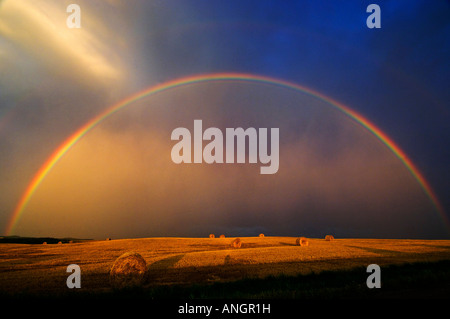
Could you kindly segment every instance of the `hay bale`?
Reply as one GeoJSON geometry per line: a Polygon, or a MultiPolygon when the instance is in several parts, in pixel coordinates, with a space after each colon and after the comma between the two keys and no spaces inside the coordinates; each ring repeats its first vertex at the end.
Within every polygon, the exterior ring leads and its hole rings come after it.
{"type": "Polygon", "coordinates": [[[221,234],[223,235],[220,235],[220,238],[225,238],[225,235],[221,234]]]}
{"type": "Polygon", "coordinates": [[[133,288],[140,287],[144,282],[146,271],[146,263],[144,258],[140,254],[130,251],[132,252],[127,252],[118,257],[114,263],[110,271],[110,280],[111,286],[115,289],[133,288]]]}
{"type": "Polygon", "coordinates": [[[262,234],[259,234],[259,237],[262,238],[264,237],[264,234],[260,233],[262,234]]]}
{"type": "Polygon", "coordinates": [[[325,238],[326,241],[330,241],[334,240],[334,237],[331,235],[326,235],[325,238]]]}
{"type": "Polygon", "coordinates": [[[47,245],[47,242],[43,242],[43,245],[47,245]]]}
{"type": "Polygon", "coordinates": [[[242,244],[242,243],[240,239],[241,238],[237,238],[233,240],[231,244],[232,247],[235,248],[240,248],[242,244]]]}
{"type": "Polygon", "coordinates": [[[296,239],[296,245],[299,246],[308,246],[309,244],[309,242],[307,238],[304,237],[300,237],[296,239]]]}
{"type": "Polygon", "coordinates": [[[61,240],[60,242],[59,240],[58,244],[62,244],[61,240]]]}
{"type": "Polygon", "coordinates": [[[210,234],[209,237],[210,238],[215,238],[215,235],[214,234],[210,234]]]}

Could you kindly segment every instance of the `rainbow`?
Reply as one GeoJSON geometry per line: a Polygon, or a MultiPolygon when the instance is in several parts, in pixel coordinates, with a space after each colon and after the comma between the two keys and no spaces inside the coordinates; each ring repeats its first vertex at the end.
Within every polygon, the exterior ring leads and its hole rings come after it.
{"type": "Polygon", "coordinates": [[[59,146],[43,164],[30,182],[14,210],[6,229],[6,235],[11,234],[18,222],[28,203],[38,187],[57,162],[84,136],[94,127],[110,116],[136,101],[144,97],[155,94],[185,85],[210,81],[233,81],[266,83],[300,91],[315,97],[326,102],[356,121],[371,132],[391,150],[401,161],[417,181],[445,222],[449,225],[445,212],[437,197],[429,184],[419,170],[401,149],[391,139],[372,123],[361,115],[342,104],[311,89],[289,82],[264,76],[236,73],[216,73],[214,74],[207,74],[184,77],[153,86],[122,100],[106,109],[77,130],[59,146]]]}

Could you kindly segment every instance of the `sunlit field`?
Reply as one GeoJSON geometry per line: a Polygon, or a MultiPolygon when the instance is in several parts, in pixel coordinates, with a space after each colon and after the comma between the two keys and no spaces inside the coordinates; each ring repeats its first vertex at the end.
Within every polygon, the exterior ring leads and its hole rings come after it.
{"type": "Polygon", "coordinates": [[[115,260],[125,252],[133,251],[139,253],[146,260],[147,272],[143,290],[166,289],[173,287],[191,287],[200,285],[205,287],[217,284],[231,285],[235,282],[246,281],[250,283],[273,280],[277,278],[298,278],[298,275],[323,274],[331,271],[338,274],[344,271],[360,270],[362,278],[368,278],[364,268],[371,264],[379,264],[382,270],[393,265],[424,263],[431,264],[440,261],[450,260],[450,240],[337,239],[330,241],[323,239],[308,239],[308,246],[297,246],[295,237],[241,237],[242,244],[240,248],[232,248],[231,243],[235,238],[231,237],[215,238],[153,238],[88,241],[54,244],[0,244],[0,290],[3,295],[41,295],[50,296],[77,290],[77,293],[86,293],[99,295],[111,293],[112,289],[109,280],[109,272],[115,260]],[[68,289],[65,281],[69,275],[66,271],[69,264],[78,264],[81,269],[81,289],[68,289]]]}
{"type": "Polygon", "coordinates": [[[318,274],[330,271],[348,271],[354,269],[360,269],[374,263],[384,267],[394,264],[430,263],[442,260],[450,260],[450,240],[337,239],[330,241],[323,239],[308,239],[308,246],[296,246],[296,237],[269,237],[242,237],[242,247],[233,249],[230,245],[234,238],[153,238],[89,241],[53,244],[0,244],[0,290],[5,295],[43,295],[50,296],[68,292],[66,281],[68,274],[66,270],[69,264],[78,264],[81,269],[81,288],[75,290],[92,294],[104,294],[112,291],[109,280],[109,272],[115,260],[125,252],[133,251],[141,254],[147,264],[147,274],[143,290],[163,287],[205,285],[236,282],[242,280],[253,280],[313,274],[318,274]]]}

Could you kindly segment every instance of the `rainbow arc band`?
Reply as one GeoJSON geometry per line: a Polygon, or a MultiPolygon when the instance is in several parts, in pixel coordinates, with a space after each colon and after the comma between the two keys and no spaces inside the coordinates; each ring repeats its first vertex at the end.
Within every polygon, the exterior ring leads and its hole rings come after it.
{"type": "Polygon", "coordinates": [[[70,136],[56,149],[40,168],[28,185],[25,191],[21,197],[11,217],[6,229],[7,236],[12,233],[32,196],[41,183],[57,162],[84,136],[92,129],[108,117],[136,101],[144,97],[162,92],[185,85],[210,81],[227,81],[256,82],[270,84],[300,91],[326,102],[345,114],[367,129],[388,147],[401,161],[417,181],[434,206],[436,210],[449,228],[450,224],[446,217],[445,212],[437,197],[429,184],[419,170],[407,156],[394,142],[394,141],[368,120],[350,108],[311,89],[286,81],[269,77],[251,74],[235,73],[214,73],[197,75],[180,78],[153,86],[124,99],[113,105],[107,108],[101,113],[89,121],[70,136]]]}

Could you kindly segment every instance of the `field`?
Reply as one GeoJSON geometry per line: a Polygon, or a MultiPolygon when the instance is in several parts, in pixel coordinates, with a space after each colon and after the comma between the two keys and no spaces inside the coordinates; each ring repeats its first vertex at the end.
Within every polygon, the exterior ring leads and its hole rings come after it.
{"type": "Polygon", "coordinates": [[[226,297],[249,298],[276,298],[323,297],[329,298],[342,297],[342,293],[353,289],[353,297],[357,291],[381,291],[392,297],[401,292],[427,294],[431,297],[448,298],[450,278],[450,240],[350,239],[337,239],[330,241],[323,239],[309,239],[309,246],[297,246],[295,237],[241,237],[242,244],[241,248],[232,248],[230,244],[234,238],[150,238],[107,240],[99,241],[95,240],[57,244],[0,244],[0,296],[63,296],[70,294],[100,297],[118,295],[110,286],[109,272],[115,260],[125,252],[133,251],[142,255],[147,265],[146,282],[138,293],[154,298],[186,297],[191,298],[222,298],[226,297]],[[378,264],[382,271],[382,289],[368,289],[366,285],[367,274],[366,267],[370,264],[378,264]],[[81,269],[81,289],[68,289],[65,280],[70,275],[66,270],[69,264],[78,264],[81,269]]]}

